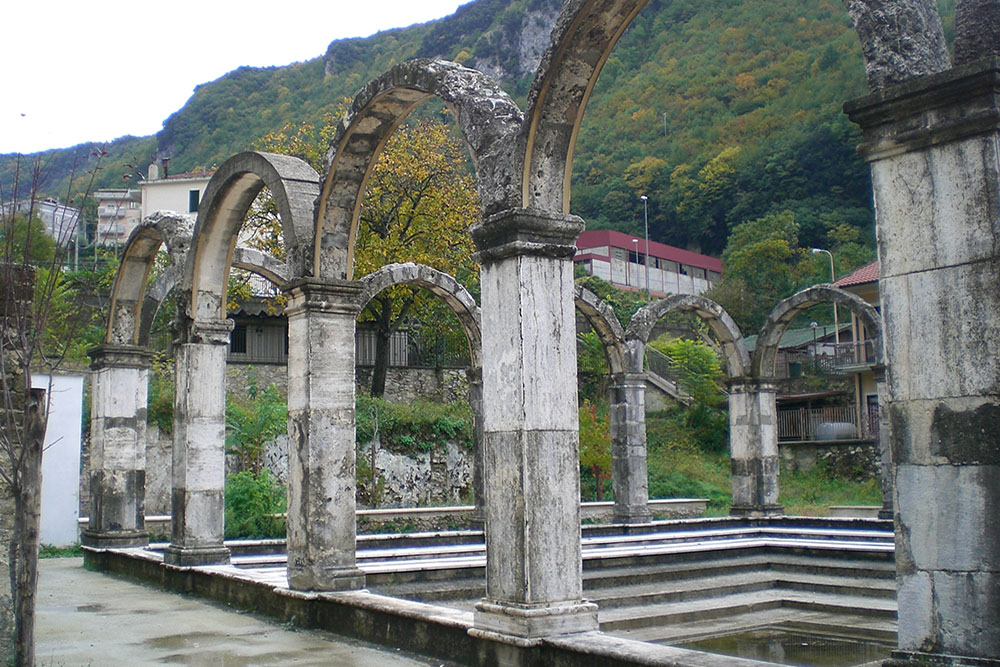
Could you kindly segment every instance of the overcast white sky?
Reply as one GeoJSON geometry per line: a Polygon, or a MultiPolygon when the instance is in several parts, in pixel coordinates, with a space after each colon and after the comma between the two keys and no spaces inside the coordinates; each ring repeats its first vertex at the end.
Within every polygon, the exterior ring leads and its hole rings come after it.
{"type": "Polygon", "coordinates": [[[143,0],[124,2],[116,0],[9,0],[3,10],[3,33],[0,37],[0,153],[29,152],[70,146],[87,141],[106,141],[126,134],[149,135],[161,130],[162,122],[186,102],[196,87],[240,66],[282,65],[319,57],[333,39],[367,36],[386,29],[411,25],[451,14],[468,0],[248,0],[237,2],[217,0],[143,0]]]}

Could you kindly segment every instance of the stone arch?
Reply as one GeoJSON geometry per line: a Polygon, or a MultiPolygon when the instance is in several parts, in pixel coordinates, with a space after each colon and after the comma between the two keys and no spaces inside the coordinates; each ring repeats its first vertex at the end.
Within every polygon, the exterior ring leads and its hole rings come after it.
{"type": "MultiPolygon", "coordinates": [[[[157,211],[137,226],[126,243],[113,286],[105,342],[110,344],[148,346],[153,320],[160,305],[177,284],[191,242],[194,220],[188,215],[157,211]],[[158,250],[165,245],[171,264],[147,287],[147,280],[158,250]]],[[[289,280],[289,270],[286,264],[268,254],[255,249],[239,246],[234,249],[232,266],[260,275],[278,286],[289,280]]]]}
{"type": "Polygon", "coordinates": [[[362,289],[358,298],[358,311],[362,310],[372,298],[387,288],[397,285],[416,285],[426,289],[440,298],[452,309],[459,321],[469,344],[471,364],[472,368],[480,368],[482,364],[482,350],[480,316],[479,309],[470,293],[454,278],[446,273],[425,265],[412,263],[394,263],[382,267],[376,271],[359,279],[362,289]]]}
{"type": "Polygon", "coordinates": [[[586,105],[602,68],[619,38],[648,0],[570,0],[564,4],[552,34],[552,44],[543,56],[528,97],[528,115],[524,130],[524,158],[520,175],[521,205],[526,208],[541,208],[569,213],[571,166],[574,147],[586,105]]]}
{"type": "Polygon", "coordinates": [[[157,307],[162,299],[172,288],[185,261],[195,223],[191,216],[170,212],[156,212],[142,221],[133,231],[127,240],[112,288],[105,343],[120,345],[145,345],[148,341],[150,326],[157,307]],[[170,264],[148,291],[147,280],[161,246],[166,246],[170,264]]]}
{"type": "Polygon", "coordinates": [[[584,316],[601,341],[609,366],[612,376],[626,371],[626,365],[625,332],[611,308],[593,292],[579,285],[575,285],[575,307],[584,316]]]}
{"type": "Polygon", "coordinates": [[[359,92],[330,145],[326,156],[322,191],[317,203],[313,275],[325,279],[351,279],[353,275],[353,252],[358,216],[369,176],[379,155],[390,135],[415,107],[432,96],[437,96],[455,110],[459,126],[469,147],[476,167],[477,189],[485,215],[508,207],[516,188],[511,147],[516,139],[524,116],[516,104],[491,78],[482,73],[448,61],[417,59],[399,64],[369,83],[359,92]]]}
{"type": "Polygon", "coordinates": [[[184,284],[187,314],[191,319],[203,321],[225,319],[225,287],[233,260],[237,236],[246,214],[258,193],[266,186],[274,198],[282,226],[289,278],[304,275],[310,255],[313,204],[318,193],[319,176],[307,163],[295,157],[256,152],[244,152],[229,159],[218,169],[206,188],[194,230],[192,250],[186,264],[184,284]]]}
{"type": "MultiPolygon", "coordinates": [[[[750,358],[738,326],[724,309],[717,303],[705,297],[694,295],[681,294],[671,296],[651,302],[635,313],[626,332],[626,338],[630,341],[639,341],[645,346],[656,322],[669,311],[692,312],[708,325],[718,342],[722,347],[727,364],[727,372],[730,377],[744,377],[750,368],[750,358]]],[[[641,364],[641,358],[636,362],[641,364]]]]}
{"type": "Polygon", "coordinates": [[[868,331],[875,337],[874,342],[875,363],[882,366],[883,359],[881,316],[874,307],[856,295],[830,284],[823,284],[807,288],[783,300],[772,310],[761,331],[753,356],[751,370],[754,377],[767,378],[774,378],[778,347],[781,338],[792,321],[807,308],[824,303],[832,303],[847,308],[861,320],[868,331]]]}

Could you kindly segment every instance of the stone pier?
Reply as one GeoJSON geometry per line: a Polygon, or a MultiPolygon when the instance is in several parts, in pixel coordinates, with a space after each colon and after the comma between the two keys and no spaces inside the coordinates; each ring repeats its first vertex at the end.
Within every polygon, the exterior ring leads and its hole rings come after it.
{"type": "Polygon", "coordinates": [[[286,310],[289,320],[288,393],[289,429],[287,537],[289,587],[296,590],[333,591],[357,589],[364,586],[365,576],[356,566],[355,373],[355,330],[362,287],[354,281],[326,281],[300,278],[284,288],[289,300],[286,310]]]}
{"type": "Polygon", "coordinates": [[[96,548],[145,546],[149,541],[144,522],[147,387],[152,354],[148,349],[138,346],[105,344],[89,350],[92,361],[91,440],[90,456],[91,476],[91,503],[88,526],[82,533],[82,543],[96,548]]]}
{"type": "Polygon", "coordinates": [[[471,230],[481,264],[485,467],[486,471],[486,597],[477,604],[471,634],[521,646],[537,645],[543,637],[597,629],[597,605],[583,601],[579,497],[578,420],[576,389],[576,336],[572,261],[576,238],[585,226],[579,217],[544,211],[520,209],[504,211],[474,225],[471,230]]]}
{"type": "Polygon", "coordinates": [[[778,486],[779,464],[777,440],[777,418],[775,385],[769,381],[743,377],[731,379],[729,386],[729,411],[732,464],[732,515],[750,517],[782,515],[784,509],[778,503],[778,486]]]}
{"type": "Polygon", "coordinates": [[[233,324],[231,320],[183,322],[182,343],[175,347],[175,384],[172,465],[172,539],[164,554],[164,563],[185,566],[229,562],[229,551],[224,545],[225,428],[225,367],[229,337],[233,324]]]}
{"type": "Polygon", "coordinates": [[[475,449],[473,463],[473,489],[474,503],[473,522],[482,525],[485,521],[485,478],[483,436],[483,390],[482,367],[472,367],[466,370],[468,385],[468,399],[473,417],[473,440],[475,449]]]}
{"type": "Polygon", "coordinates": [[[871,165],[877,221],[888,384],[888,410],[895,477],[895,507],[900,649],[893,657],[901,664],[1000,664],[1000,533],[995,526],[1000,512],[1000,244],[1000,63],[992,58],[884,88],[845,107],[849,115],[864,131],[863,153],[871,165]]]}
{"type": "MultiPolygon", "coordinates": [[[[612,375],[609,391],[609,416],[612,453],[612,473],[615,495],[614,522],[619,523],[644,523],[650,521],[652,516],[648,506],[648,485],[645,404],[646,377],[644,372],[628,372],[612,375]]],[[[638,365],[641,370],[645,345],[640,341],[629,341],[630,347],[639,345],[638,365]]]]}

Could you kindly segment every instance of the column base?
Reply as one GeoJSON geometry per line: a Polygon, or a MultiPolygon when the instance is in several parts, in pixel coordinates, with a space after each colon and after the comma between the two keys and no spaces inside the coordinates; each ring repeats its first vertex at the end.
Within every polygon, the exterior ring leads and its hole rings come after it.
{"type": "Polygon", "coordinates": [[[637,524],[648,523],[652,521],[652,515],[647,506],[636,507],[620,508],[615,506],[612,521],[618,524],[637,524]]]}
{"type": "Polygon", "coordinates": [[[289,565],[287,575],[290,589],[303,592],[337,592],[357,590],[364,588],[366,584],[366,576],[363,571],[355,567],[347,568],[322,567],[308,568],[299,568],[289,565]]]}
{"type": "Polygon", "coordinates": [[[520,605],[508,603],[499,603],[484,599],[475,604],[474,625],[468,632],[471,636],[523,647],[536,646],[546,637],[595,631],[599,628],[597,618],[598,605],[588,601],[555,603],[551,605],[520,605]]]}
{"type": "Polygon", "coordinates": [[[784,510],[782,505],[778,504],[773,504],[769,505],[732,505],[729,516],[748,518],[760,518],[784,516],[784,510]]]}
{"type": "Polygon", "coordinates": [[[146,530],[124,531],[104,531],[92,530],[88,528],[81,531],[81,545],[97,549],[118,548],[129,548],[146,547],[149,543],[149,534],[146,530]]]}
{"type": "Polygon", "coordinates": [[[907,651],[897,650],[892,652],[891,657],[881,664],[886,667],[909,667],[915,665],[919,665],[931,667],[995,667],[1000,666],[1000,659],[983,658],[927,653],[916,651],[907,651]]]}
{"type": "Polygon", "coordinates": [[[230,550],[224,546],[198,547],[181,547],[170,544],[164,551],[164,564],[185,567],[204,565],[211,565],[228,564],[230,560],[230,550]]]}

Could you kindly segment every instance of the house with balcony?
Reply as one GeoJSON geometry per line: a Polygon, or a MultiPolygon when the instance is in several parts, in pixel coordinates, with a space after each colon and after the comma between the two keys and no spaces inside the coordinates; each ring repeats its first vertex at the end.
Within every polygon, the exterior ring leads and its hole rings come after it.
{"type": "Polygon", "coordinates": [[[582,268],[588,274],[597,276],[622,289],[644,291],[648,289],[652,297],[660,297],[672,294],[702,294],[721,278],[722,264],[720,259],[711,257],[653,241],[647,243],[645,239],[611,230],[590,230],[582,233],[578,238],[574,263],[582,268]]]}
{"type": "Polygon", "coordinates": [[[95,242],[103,246],[124,244],[131,233],[141,220],[141,192],[133,189],[100,189],[93,194],[97,205],[97,224],[95,242]]]}

